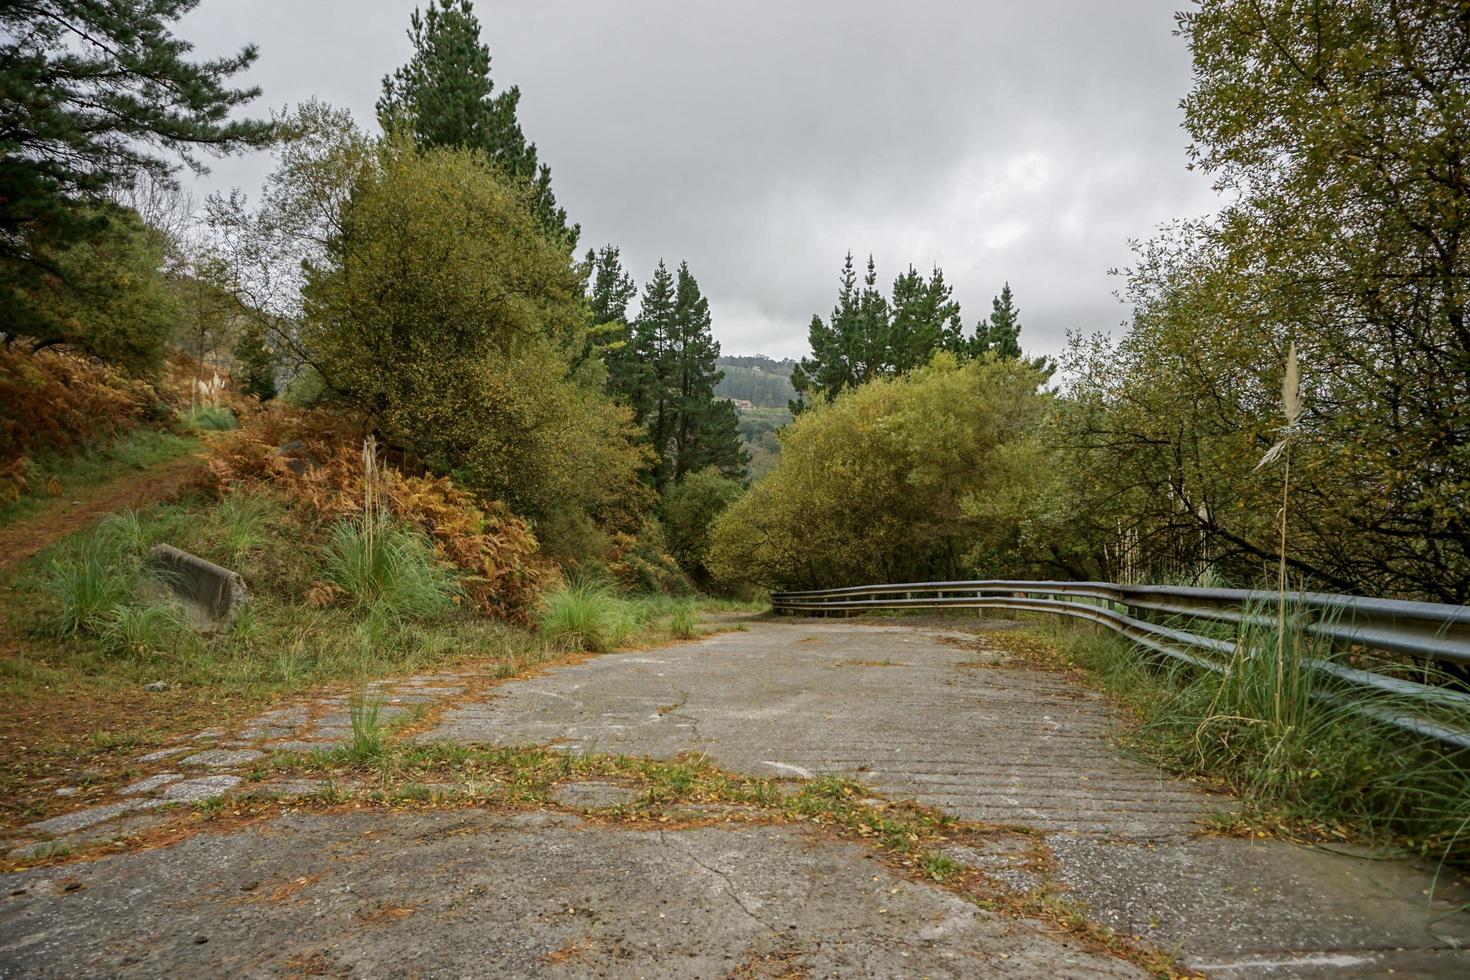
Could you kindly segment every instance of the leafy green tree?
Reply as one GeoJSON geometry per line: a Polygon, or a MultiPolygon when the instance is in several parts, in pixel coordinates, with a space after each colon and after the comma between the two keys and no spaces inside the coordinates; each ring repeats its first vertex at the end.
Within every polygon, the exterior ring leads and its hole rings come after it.
{"type": "Polygon", "coordinates": [[[744,491],[739,481],[724,475],[713,467],[690,472],[682,481],[669,488],[662,501],[661,512],[669,552],[696,583],[704,587],[712,584],[707,564],[711,530],[717,518],[744,491]]]}
{"type": "Polygon", "coordinates": [[[268,123],[228,119],[230,112],[259,95],[257,88],[231,88],[228,80],[256,60],[256,48],[248,45],[235,55],[204,61],[189,61],[190,44],[172,34],[173,23],[195,6],[198,0],[151,0],[147,3],[102,3],[85,0],[31,0],[0,5],[0,187],[0,315],[4,332],[55,340],[61,315],[36,301],[45,293],[36,288],[47,277],[74,283],[79,266],[60,261],[64,249],[100,233],[119,213],[103,204],[108,193],[131,185],[141,171],[165,183],[178,168],[160,150],[199,170],[198,151],[222,153],[266,143],[272,135],[268,123]]]}
{"type": "Polygon", "coordinates": [[[110,362],[137,376],[152,376],[162,365],[166,347],[181,317],[181,305],[160,271],[168,245],[163,236],[142,223],[134,213],[109,205],[107,219],[90,236],[55,252],[49,260],[58,274],[35,282],[15,295],[28,309],[46,312],[45,332],[32,338],[37,348],[64,344],[110,362]]]}
{"type": "Polygon", "coordinates": [[[509,175],[526,180],[531,187],[530,206],[546,232],[574,247],[580,232],[578,226],[568,225],[566,211],[558,206],[550,185],[550,167],[539,161],[535,144],[527,141],[517,118],[520,89],[514,85],[497,93],[490,76],[491,58],[488,47],[481,41],[481,27],[469,0],[432,0],[425,10],[412,13],[408,35],[414,51],[409,63],[383,79],[383,93],[376,106],[384,130],[405,126],[420,150],[444,146],[480,149],[509,175]]]}
{"type": "Polygon", "coordinates": [[[636,527],[650,499],[638,480],[646,458],[632,444],[629,413],[568,375],[565,340],[585,327],[583,284],[562,240],[547,237],[527,203],[533,189],[507,177],[479,151],[441,148],[421,152],[401,140],[384,144],[354,178],[351,194],[325,252],[308,267],[301,342],[328,387],[328,397],[362,410],[385,439],[483,498],[504,500],[515,512],[568,528],[588,521],[614,530],[636,527]]]}
{"type": "Polygon", "coordinates": [[[1286,561],[1294,580],[1333,590],[1464,602],[1470,599],[1470,416],[1463,410],[1470,367],[1470,183],[1463,179],[1463,161],[1470,158],[1470,49],[1464,5],[1417,0],[1324,4],[1300,0],[1207,0],[1179,20],[1193,53],[1196,83],[1184,104],[1193,160],[1231,197],[1216,221],[1170,227],[1141,250],[1127,285],[1136,312],[1132,331],[1116,346],[1079,343],[1072,368],[1072,471],[1088,478],[1078,490],[1078,514],[1102,501],[1113,524],[1112,554],[1130,546],[1145,574],[1197,566],[1249,583],[1279,560],[1280,471],[1254,469],[1257,460],[1279,436],[1282,363],[1291,342],[1300,350],[1305,408],[1295,432],[1286,561]]]}
{"type": "Polygon", "coordinates": [[[951,354],[941,352],[927,365],[902,376],[879,378],[807,409],[786,429],[777,466],[719,516],[712,534],[707,565],[720,582],[782,588],[826,586],[1028,572],[1032,543],[1029,529],[1049,474],[1041,427],[1051,398],[1037,391],[1045,377],[1024,361],[973,360],[962,364],[951,354]]]}

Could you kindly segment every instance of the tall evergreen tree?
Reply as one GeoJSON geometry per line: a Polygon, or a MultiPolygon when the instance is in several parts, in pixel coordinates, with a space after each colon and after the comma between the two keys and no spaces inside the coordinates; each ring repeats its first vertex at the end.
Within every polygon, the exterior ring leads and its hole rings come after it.
{"type": "Polygon", "coordinates": [[[497,93],[490,75],[491,57],[487,46],[481,41],[481,28],[469,0],[432,0],[425,10],[412,13],[408,33],[414,52],[410,62],[383,79],[383,93],[376,105],[383,128],[405,127],[421,149],[437,146],[454,146],[482,150],[510,175],[528,181],[534,190],[534,209],[545,232],[574,247],[581,231],[577,225],[568,225],[566,211],[558,206],[550,185],[550,168],[539,161],[535,144],[527,141],[516,116],[521,90],[514,85],[497,93]]]}
{"type": "Polygon", "coordinates": [[[675,331],[675,279],[661,259],[641,296],[639,313],[631,325],[631,346],[639,367],[627,392],[628,403],[633,410],[635,422],[643,426],[658,460],[653,479],[656,486],[664,486],[668,477],[664,462],[668,459],[675,419],[670,382],[671,375],[670,340],[675,331]]]}
{"type": "Polygon", "coordinates": [[[1000,295],[993,298],[992,312],[987,320],[982,320],[976,330],[977,354],[994,353],[999,359],[1006,360],[1020,359],[1021,353],[1019,338],[1019,310],[1014,304],[1012,292],[1007,281],[1000,295]]]}
{"type": "Polygon", "coordinates": [[[791,375],[799,397],[790,407],[797,413],[813,397],[829,398],[874,378],[904,373],[928,363],[936,350],[949,349],[967,355],[969,342],[964,339],[960,306],[937,266],[927,279],[911,267],[893,282],[891,302],[878,288],[875,263],[871,255],[860,286],[849,252],[839,278],[839,297],[827,322],[814,315],[809,328],[810,357],[803,358],[791,375]]]}
{"type": "Polygon", "coordinates": [[[712,334],[708,303],[685,262],[681,262],[676,279],[673,331],[668,348],[672,394],[676,417],[672,429],[671,460],[666,468],[675,483],[690,473],[713,465],[726,476],[743,477],[748,458],[741,444],[734,405],[715,396],[715,388],[724,375],[716,365],[720,349],[712,334]]]}
{"type": "Polygon", "coordinates": [[[589,348],[585,353],[590,357],[592,346],[600,347],[607,370],[606,392],[628,402],[635,376],[641,367],[633,347],[628,318],[628,306],[638,293],[636,283],[621,264],[619,249],[609,243],[597,250],[589,250],[584,261],[589,270],[588,306],[589,348]]]}
{"type": "Polygon", "coordinates": [[[274,129],[266,122],[228,119],[232,110],[256,98],[259,88],[231,88],[228,81],[255,61],[258,51],[252,44],[229,56],[203,61],[188,59],[192,46],[172,33],[175,22],[197,5],[197,0],[151,0],[147,3],[104,3],[75,0],[32,0],[0,3],[0,332],[47,337],[56,326],[47,310],[25,300],[25,291],[43,283],[73,284],[58,258],[68,247],[97,234],[118,218],[118,209],[107,206],[107,193],[133,184],[140,172],[167,184],[179,166],[154,151],[162,148],[196,170],[203,169],[194,154],[199,149],[218,154],[267,143],[274,129]]]}
{"type": "Polygon", "coordinates": [[[911,266],[907,272],[897,278],[893,284],[888,366],[893,372],[904,373],[927,364],[936,350],[953,348],[955,338],[963,333],[960,304],[952,298],[952,289],[944,280],[943,271],[936,266],[927,280],[911,266]]]}
{"type": "Polygon", "coordinates": [[[854,331],[858,315],[857,280],[851,251],[846,254],[839,278],[838,298],[827,322],[814,313],[809,328],[809,345],[812,351],[810,356],[802,358],[792,372],[791,381],[798,396],[790,405],[792,412],[798,414],[808,400],[821,396],[829,397],[855,384],[853,354],[850,348],[850,338],[854,331]]]}

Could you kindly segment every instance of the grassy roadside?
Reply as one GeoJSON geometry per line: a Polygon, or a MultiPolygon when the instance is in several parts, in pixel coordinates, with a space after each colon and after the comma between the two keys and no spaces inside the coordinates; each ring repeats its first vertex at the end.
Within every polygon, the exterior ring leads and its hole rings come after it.
{"type": "Polygon", "coordinates": [[[616,612],[617,628],[594,646],[554,632],[524,629],[486,617],[462,598],[451,579],[431,559],[426,538],[390,523],[369,528],[348,522],[317,529],[290,502],[269,494],[238,491],[220,499],[205,494],[114,516],[56,543],[7,576],[0,604],[9,635],[0,654],[0,696],[10,708],[0,717],[0,820],[10,825],[36,819],[63,802],[49,797],[55,785],[102,784],[142,752],[177,735],[222,726],[275,702],[328,688],[360,685],[375,679],[470,664],[499,677],[514,676],[571,651],[636,647],[695,635],[701,613],[741,607],[702,598],[621,598],[608,593],[599,601],[616,612]],[[163,541],[242,572],[250,589],[250,601],[228,627],[211,633],[196,630],[142,567],[142,554],[163,541]]]}
{"type": "Polygon", "coordinates": [[[10,525],[43,509],[59,498],[76,497],[88,489],[133,472],[139,472],[197,451],[201,445],[197,436],[139,427],[109,443],[84,452],[47,457],[32,461],[26,468],[26,479],[32,489],[13,500],[0,503],[0,528],[10,525]]]}
{"type": "MultiPolygon", "coordinates": [[[[1121,738],[1131,751],[1167,770],[1220,785],[1240,797],[1245,806],[1238,816],[1220,821],[1218,829],[1228,832],[1267,832],[1316,840],[1352,840],[1392,847],[1457,866],[1470,865],[1470,751],[1451,752],[1311,697],[1311,673],[1293,669],[1294,658],[1332,655],[1298,639],[1288,645],[1287,669],[1279,675],[1274,666],[1275,632],[1267,629],[1242,637],[1240,654],[1225,677],[1155,660],[1112,633],[1049,623],[993,635],[998,644],[1014,647],[1033,663],[1053,659],[1082,670],[1090,681],[1122,702],[1137,721],[1121,738]]],[[[1383,708],[1403,711],[1406,705],[1385,702],[1383,708]]],[[[1444,719],[1458,725],[1470,724],[1470,718],[1444,719]]]]}

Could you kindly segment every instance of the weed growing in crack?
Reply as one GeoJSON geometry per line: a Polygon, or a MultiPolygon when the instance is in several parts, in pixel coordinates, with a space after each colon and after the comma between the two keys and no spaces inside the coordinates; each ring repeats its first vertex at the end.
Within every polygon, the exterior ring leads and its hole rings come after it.
{"type": "Polygon", "coordinates": [[[348,708],[352,732],[352,740],[349,750],[349,758],[360,765],[380,760],[383,756],[386,745],[386,735],[381,718],[382,702],[375,698],[370,698],[365,690],[360,690],[352,699],[348,708]]]}

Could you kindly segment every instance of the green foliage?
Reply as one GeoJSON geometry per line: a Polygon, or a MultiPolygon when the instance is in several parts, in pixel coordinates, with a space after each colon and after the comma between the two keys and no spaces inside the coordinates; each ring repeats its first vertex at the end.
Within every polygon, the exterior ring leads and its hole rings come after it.
{"type": "Polygon", "coordinates": [[[24,306],[36,340],[43,344],[61,343],[100,358],[138,376],[153,376],[162,365],[166,344],[181,314],[178,302],[167,287],[161,269],[167,244],[159,233],[145,226],[134,213],[110,205],[95,212],[103,217],[96,232],[65,247],[52,250],[47,261],[55,273],[5,296],[0,293],[0,303],[17,302],[24,306]]]}
{"type": "Polygon", "coordinates": [[[196,430],[220,432],[232,430],[236,427],[237,421],[232,410],[227,407],[214,405],[201,405],[184,414],[184,421],[196,430]]]}
{"type": "Polygon", "coordinates": [[[349,704],[349,717],[352,733],[349,754],[352,760],[360,764],[375,761],[383,755],[386,747],[385,731],[381,718],[382,702],[369,696],[366,690],[360,689],[352,697],[349,704]]]}
{"type": "Polygon", "coordinates": [[[590,357],[593,347],[599,348],[607,374],[605,389],[609,395],[619,396],[631,390],[635,376],[641,368],[632,345],[629,326],[628,307],[637,294],[637,284],[622,266],[619,248],[609,244],[595,251],[589,249],[584,262],[590,271],[587,296],[589,336],[583,358],[590,357]]]}
{"type": "Polygon", "coordinates": [[[1021,356],[1019,341],[1020,326],[1019,321],[1019,310],[1015,307],[1010,286],[1006,282],[1001,293],[993,299],[992,312],[988,319],[977,326],[975,341],[976,353],[993,353],[1001,359],[1015,359],[1021,356]]]}
{"type": "Polygon", "coordinates": [[[744,490],[739,482],[724,476],[717,469],[709,468],[692,473],[668,489],[662,503],[662,518],[670,552],[694,581],[707,585],[710,580],[707,564],[711,530],[716,519],[744,490]]]}
{"type": "Polygon", "coordinates": [[[506,174],[524,182],[530,194],[527,202],[545,234],[571,248],[576,244],[580,228],[567,225],[566,211],[558,207],[550,187],[550,167],[538,162],[536,145],[527,141],[516,116],[521,91],[515,85],[496,94],[490,75],[491,55],[480,39],[480,25],[469,0],[431,0],[426,10],[412,13],[408,35],[415,51],[409,63],[383,79],[383,94],[376,106],[384,131],[407,130],[420,150],[444,147],[480,150],[506,174]]]}
{"type": "Polygon", "coordinates": [[[1231,579],[1254,581],[1278,561],[1282,468],[1255,472],[1255,464],[1278,437],[1282,365],[1291,342],[1300,351],[1304,410],[1293,439],[1291,509],[1286,538],[1288,574],[1322,589],[1463,603],[1470,598],[1470,415],[1465,414],[1464,378],[1470,375],[1470,184],[1453,176],[1470,153],[1470,109],[1463,80],[1470,64],[1461,9],[1437,2],[1318,4],[1300,0],[1209,0],[1180,18],[1195,61],[1195,88],[1184,104],[1195,160],[1232,198],[1215,221],[1171,226],[1140,250],[1126,292],[1136,312],[1132,330],[1118,345],[1078,339],[1072,351],[1063,468],[1072,480],[1077,528],[1107,575],[1125,563],[1141,577],[1214,565],[1231,579]]]}
{"type": "Polygon", "coordinates": [[[776,467],[717,518],[707,564],[717,579],[730,584],[748,582],[771,587],[820,587],[869,582],[955,578],[967,573],[997,575],[1023,567],[1032,549],[1033,523],[1050,474],[1039,429],[1050,398],[1037,392],[1045,376],[1025,362],[985,360],[959,364],[951,354],[939,354],[931,365],[903,377],[878,379],[803,413],[783,434],[783,449],[776,467]]]}
{"type": "Polygon", "coordinates": [[[214,537],[229,557],[232,565],[237,565],[249,554],[263,549],[269,540],[268,529],[271,523],[279,518],[282,508],[280,502],[265,494],[236,490],[221,501],[215,512],[218,530],[214,537]]]}
{"type": "Polygon", "coordinates": [[[436,561],[432,544],[422,536],[374,516],[361,521],[342,520],[332,527],[323,553],[326,579],[341,589],[357,607],[381,618],[426,619],[441,613],[450,607],[455,591],[454,579],[436,561]]]}
{"type": "Polygon", "coordinates": [[[387,439],[409,448],[435,472],[453,474],[458,485],[535,519],[582,514],[612,525],[633,525],[647,498],[638,481],[646,457],[632,445],[629,414],[568,374],[568,360],[585,326],[580,281],[564,245],[545,238],[526,205],[526,190],[507,181],[481,152],[440,148],[422,153],[401,144],[387,144],[355,173],[350,210],[341,204],[342,227],[318,262],[308,269],[301,341],[334,397],[368,413],[387,439]]]}
{"type": "Polygon", "coordinates": [[[264,402],[275,398],[277,394],[276,376],[279,358],[270,345],[267,329],[260,322],[251,319],[240,329],[234,341],[231,351],[235,365],[234,378],[242,393],[254,396],[264,402]]]}
{"type": "MultiPolygon", "coordinates": [[[[1139,714],[1142,726],[1135,740],[1142,751],[1172,770],[1227,782],[1253,810],[1304,820],[1317,827],[1394,839],[1430,856],[1463,864],[1470,856],[1470,754],[1445,751],[1347,710],[1353,704],[1388,717],[1425,714],[1425,705],[1403,695],[1359,689],[1335,701],[1312,696],[1332,692],[1330,682],[1302,667],[1303,659],[1337,659],[1330,648],[1299,629],[1301,619],[1288,611],[1284,669],[1277,669],[1278,641],[1273,608],[1256,609],[1258,625],[1247,625],[1237,638],[1237,653],[1224,674],[1158,665],[1125,640],[1067,629],[1052,634],[1065,654],[1098,676],[1105,686],[1121,695],[1139,714]]],[[[1452,727],[1470,727],[1470,713],[1462,707],[1429,716],[1452,727]]],[[[1434,671],[1416,667],[1406,671],[1413,679],[1433,684],[1449,680],[1434,671]]],[[[1403,664],[1359,664],[1389,673],[1405,674],[1403,664]]]]}
{"type": "Polygon", "coordinates": [[[140,171],[165,181],[176,168],[152,151],[158,146],[193,162],[192,151],[226,152],[263,143],[271,136],[268,124],[229,118],[232,110],[256,97],[258,89],[230,89],[227,81],[255,61],[255,48],[248,45],[237,54],[201,62],[187,60],[191,45],[172,35],[172,26],[198,0],[158,0],[144,5],[83,3],[76,0],[38,0],[0,7],[0,155],[0,317],[9,332],[50,339],[65,325],[65,314],[37,301],[34,293],[50,277],[74,278],[82,262],[61,262],[61,253],[108,230],[118,216],[97,208],[109,192],[131,185],[140,171]]]}
{"type": "MultiPolygon", "coordinates": [[[[890,299],[879,290],[875,262],[870,254],[861,286],[849,251],[840,275],[838,299],[827,321],[814,314],[807,334],[813,354],[802,359],[791,373],[791,383],[798,397],[789,402],[793,414],[814,402],[833,398],[842,392],[878,378],[901,375],[927,364],[937,351],[947,351],[962,360],[991,353],[1003,360],[1021,356],[1017,338],[1020,330],[1008,285],[997,299],[991,321],[980,321],[973,336],[965,336],[960,307],[937,265],[926,279],[911,266],[893,282],[890,299]]],[[[1045,369],[1045,360],[1037,360],[1034,366],[1045,369]]]]}
{"type": "Polygon", "coordinates": [[[609,568],[620,585],[634,594],[646,596],[686,596],[694,592],[694,588],[683,568],[670,554],[663,527],[657,519],[649,517],[644,522],[636,536],[617,535],[609,568]]]}
{"type": "Polygon", "coordinates": [[[626,601],[617,597],[606,583],[595,579],[583,578],[550,593],[544,598],[540,626],[541,633],[550,642],[567,650],[601,652],[612,649],[626,640],[637,624],[633,609],[626,601]]]}
{"type": "Polygon", "coordinates": [[[669,628],[671,635],[678,639],[693,639],[700,636],[698,621],[693,611],[688,606],[680,606],[672,615],[669,622],[669,628]]]}
{"type": "Polygon", "coordinates": [[[96,632],[102,629],[117,607],[130,598],[139,576],[137,557],[124,552],[115,542],[102,535],[93,534],[73,543],[63,555],[51,560],[43,588],[53,607],[49,615],[49,628],[53,635],[60,637],[74,636],[84,631],[96,632]]]}
{"type": "Polygon", "coordinates": [[[652,475],[653,484],[660,491],[690,472],[712,466],[733,477],[743,476],[747,460],[739,437],[734,406],[714,396],[721,375],[716,365],[720,345],[713,339],[708,304],[686,263],[681,263],[676,276],[660,261],[644,290],[639,314],[631,326],[631,356],[616,361],[612,376],[620,385],[620,393],[633,408],[635,421],[645,426],[656,460],[652,475]]]}
{"type": "Polygon", "coordinates": [[[102,646],[116,656],[143,656],[175,646],[191,627],[180,608],[176,604],[165,602],[160,604],[142,604],[132,603],[114,606],[96,621],[95,631],[102,646]]]}

